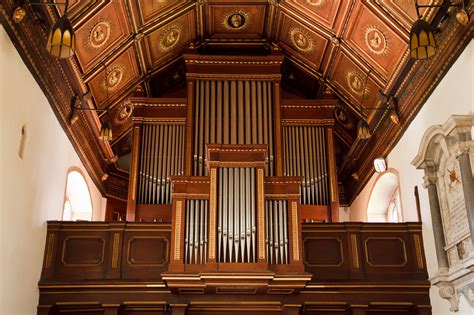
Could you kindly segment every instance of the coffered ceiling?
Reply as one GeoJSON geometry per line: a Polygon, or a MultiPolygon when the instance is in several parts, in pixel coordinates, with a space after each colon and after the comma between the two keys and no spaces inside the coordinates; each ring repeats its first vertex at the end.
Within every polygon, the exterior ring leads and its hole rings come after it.
{"type": "MultiPolygon", "coordinates": [[[[70,0],[68,14],[76,31],[77,45],[76,55],[66,62],[71,71],[67,75],[79,85],[83,99],[90,107],[109,109],[109,117],[114,125],[114,140],[111,145],[95,144],[107,166],[98,166],[104,174],[116,174],[117,186],[124,185],[119,179],[126,179],[126,158],[130,150],[131,108],[124,100],[131,95],[155,97],[185,97],[185,73],[182,53],[188,49],[206,53],[247,54],[262,54],[279,51],[286,56],[282,71],[283,95],[287,98],[337,98],[341,105],[336,120],[338,166],[341,182],[350,181],[352,172],[367,172],[367,162],[358,160],[368,144],[356,139],[356,125],[362,114],[361,107],[376,107],[382,105],[377,98],[377,92],[399,96],[401,86],[414,63],[408,56],[409,31],[416,18],[414,0],[271,0],[240,1],[236,0],[200,0],[196,1],[148,0],[98,1],[70,0]]],[[[63,9],[28,8],[35,17],[25,21],[33,28],[39,26],[47,30],[63,9]]],[[[400,133],[405,125],[391,126],[384,111],[365,111],[372,129],[385,128],[386,132],[400,133]]],[[[2,5],[3,21],[14,37],[20,38],[22,33],[14,34],[15,25],[8,21],[10,13],[14,7],[14,0],[8,0],[2,5]]],[[[417,107],[409,102],[399,102],[401,118],[406,124],[417,107]]],[[[421,11],[426,20],[440,19],[436,8],[421,11]]],[[[358,183],[346,184],[352,195],[357,189],[358,183]]],[[[456,27],[456,31],[465,36],[472,31],[456,27]]],[[[419,0],[420,4],[436,3],[436,0],[419,0]]],[[[89,117],[89,121],[99,124],[97,117],[89,117]]]]}

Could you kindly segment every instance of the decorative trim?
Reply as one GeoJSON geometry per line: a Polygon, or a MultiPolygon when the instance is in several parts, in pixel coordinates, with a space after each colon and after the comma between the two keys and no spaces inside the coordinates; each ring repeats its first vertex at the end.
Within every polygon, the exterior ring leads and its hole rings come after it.
{"type": "Polygon", "coordinates": [[[45,269],[49,269],[50,268],[52,264],[52,260],[53,250],[55,238],[55,234],[49,234],[48,236],[47,247],[46,252],[45,269]]]}
{"type": "Polygon", "coordinates": [[[352,255],[353,265],[354,269],[359,269],[359,257],[357,241],[357,235],[353,234],[351,234],[351,243],[352,251],[351,249],[352,255]]]}
{"type": "Polygon", "coordinates": [[[118,268],[118,260],[120,235],[119,233],[115,233],[114,236],[113,240],[113,244],[112,259],[111,268],[114,269],[118,268]]]}
{"type": "Polygon", "coordinates": [[[300,260],[299,256],[299,240],[298,221],[297,202],[293,201],[292,203],[291,201],[292,216],[293,246],[293,259],[294,261],[298,261],[300,260]]]}
{"type": "Polygon", "coordinates": [[[417,233],[413,235],[414,241],[416,254],[417,262],[418,269],[424,269],[423,254],[422,256],[421,243],[420,237],[417,233]]]}
{"type": "Polygon", "coordinates": [[[264,170],[260,168],[257,170],[258,174],[258,182],[257,184],[258,190],[258,235],[259,259],[265,259],[265,220],[264,215],[265,211],[264,196],[264,170]]]}
{"type": "Polygon", "coordinates": [[[175,249],[174,256],[174,260],[180,260],[181,237],[181,229],[182,221],[181,223],[182,213],[182,202],[183,201],[180,200],[176,201],[175,224],[175,243],[174,245],[175,249]]]}
{"type": "Polygon", "coordinates": [[[210,173],[210,196],[209,219],[209,251],[208,255],[210,260],[215,260],[215,254],[216,250],[215,245],[216,239],[215,241],[216,217],[216,197],[217,175],[217,168],[211,168],[210,173]]]}

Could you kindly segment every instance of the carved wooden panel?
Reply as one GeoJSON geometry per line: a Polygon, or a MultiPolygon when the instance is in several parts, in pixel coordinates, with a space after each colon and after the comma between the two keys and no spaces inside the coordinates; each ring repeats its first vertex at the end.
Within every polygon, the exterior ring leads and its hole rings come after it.
{"type": "Polygon", "coordinates": [[[105,230],[92,226],[88,229],[84,229],[80,227],[75,228],[66,234],[60,234],[57,244],[55,263],[51,266],[55,271],[55,278],[64,279],[103,279],[104,277],[109,254],[108,250],[110,242],[109,237],[105,230]]]}
{"type": "MultiPolygon", "coordinates": [[[[403,25],[408,33],[413,23],[418,19],[415,6],[414,1],[400,0],[375,0],[379,5],[393,16],[396,21],[403,25]]],[[[423,5],[428,5],[433,3],[433,0],[418,0],[418,4],[423,5]]],[[[421,8],[420,13],[425,16],[427,12],[432,10],[421,8]]]]}
{"type": "Polygon", "coordinates": [[[107,101],[118,96],[117,94],[131,83],[139,79],[139,71],[136,62],[135,50],[131,46],[115,60],[103,70],[96,75],[89,83],[92,94],[96,103],[99,108],[103,108],[109,105],[107,101]]]}
{"type": "Polygon", "coordinates": [[[378,72],[382,74],[385,80],[389,79],[397,68],[402,57],[407,54],[408,45],[405,38],[404,40],[384,22],[379,18],[363,4],[359,2],[356,6],[350,18],[349,26],[345,32],[344,37],[351,45],[373,65],[378,72]]]}
{"type": "Polygon", "coordinates": [[[363,98],[362,104],[367,107],[373,107],[376,102],[376,97],[377,93],[382,87],[374,78],[372,74],[367,78],[367,85],[365,85],[367,74],[368,76],[368,71],[363,68],[350,57],[347,52],[343,51],[337,55],[334,65],[330,73],[330,81],[341,94],[347,98],[357,107],[358,107],[363,98]]]}
{"type": "Polygon", "coordinates": [[[405,242],[402,238],[398,237],[374,236],[370,236],[365,239],[365,258],[368,265],[372,267],[404,267],[407,263],[407,251],[405,242]]]}
{"type": "Polygon", "coordinates": [[[77,50],[77,57],[84,72],[87,72],[100,61],[105,54],[117,47],[125,38],[129,36],[130,30],[124,1],[111,1],[105,6],[95,15],[84,24],[79,27],[76,32],[77,50]]]}
{"type": "MultiPolygon", "coordinates": [[[[333,231],[329,231],[321,233],[311,233],[315,230],[304,228],[302,237],[303,247],[303,261],[306,271],[314,274],[317,278],[322,280],[331,279],[346,279],[350,277],[350,264],[347,237],[343,234],[333,231]]],[[[313,227],[317,227],[317,225],[313,225],[313,227]]]]}
{"type": "Polygon", "coordinates": [[[161,278],[161,273],[167,270],[169,260],[170,238],[170,228],[161,228],[147,231],[147,227],[152,228],[157,224],[141,224],[140,227],[144,231],[134,230],[126,230],[124,233],[124,250],[122,258],[122,279],[157,279],[161,278]]]}
{"type": "Polygon", "coordinates": [[[224,38],[257,39],[262,37],[264,30],[266,10],[266,6],[265,2],[261,3],[263,1],[254,1],[254,3],[245,2],[237,4],[232,3],[228,4],[220,3],[211,3],[206,6],[207,15],[207,31],[210,38],[224,38]]]}
{"type": "Polygon", "coordinates": [[[304,242],[305,252],[305,265],[311,267],[339,267],[343,264],[344,260],[342,245],[341,239],[334,237],[306,237],[303,242],[304,242]],[[313,250],[315,248],[319,249],[317,251],[313,250]]]}
{"type": "Polygon", "coordinates": [[[278,30],[277,37],[277,42],[286,50],[295,55],[309,66],[317,71],[320,71],[323,58],[329,44],[329,40],[323,35],[315,30],[311,29],[287,15],[282,13],[281,17],[282,21],[278,30]]]}
{"type": "Polygon", "coordinates": [[[132,4],[134,11],[137,11],[139,18],[139,27],[152,21],[156,18],[158,18],[166,12],[174,8],[178,5],[190,1],[188,0],[183,1],[175,0],[133,0],[132,4]]]}
{"type": "Polygon", "coordinates": [[[169,242],[167,238],[163,236],[136,236],[129,239],[128,243],[127,254],[127,261],[129,265],[163,267],[168,261],[169,242]]]}
{"type": "Polygon", "coordinates": [[[297,10],[299,13],[308,15],[316,21],[316,22],[338,34],[345,18],[349,12],[349,9],[353,2],[353,0],[284,0],[283,2],[297,10]]]}
{"type": "Polygon", "coordinates": [[[181,53],[188,44],[193,41],[196,35],[194,21],[195,11],[189,11],[178,18],[152,32],[151,34],[146,36],[144,42],[148,67],[153,68],[159,65],[163,62],[170,59],[175,55],[181,53]]]}
{"type": "Polygon", "coordinates": [[[70,236],[65,239],[63,243],[62,255],[61,262],[66,266],[95,266],[99,265],[104,261],[105,247],[105,239],[99,236],[70,236]]]}

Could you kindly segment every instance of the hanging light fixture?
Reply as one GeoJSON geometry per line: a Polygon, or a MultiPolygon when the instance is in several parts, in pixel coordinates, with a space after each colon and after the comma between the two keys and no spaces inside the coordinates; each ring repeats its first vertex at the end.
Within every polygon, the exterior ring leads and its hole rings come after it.
{"type": "Polygon", "coordinates": [[[420,17],[413,25],[410,34],[410,53],[411,57],[418,60],[422,60],[431,57],[436,53],[437,49],[436,41],[431,26],[425,21],[420,17]]]}
{"type": "Polygon", "coordinates": [[[69,20],[66,15],[66,10],[65,14],[56,21],[52,27],[49,34],[46,46],[47,51],[52,55],[61,58],[69,58],[75,54],[75,34],[72,26],[69,20]]]}
{"type": "Polygon", "coordinates": [[[359,139],[364,139],[362,140],[369,139],[371,136],[371,132],[368,123],[364,117],[361,119],[358,124],[357,131],[357,135],[359,139]]]}
{"type": "Polygon", "coordinates": [[[99,139],[103,141],[111,141],[113,140],[112,125],[109,120],[107,120],[103,122],[100,130],[99,139]]]}
{"type": "Polygon", "coordinates": [[[431,4],[429,5],[419,5],[417,0],[415,2],[418,19],[413,25],[410,34],[410,56],[415,59],[420,60],[429,58],[436,54],[437,48],[436,40],[434,34],[434,28],[427,21],[423,20],[419,10],[421,8],[433,8],[437,7],[447,11],[451,7],[460,7],[456,15],[456,19],[460,24],[465,26],[469,24],[469,15],[465,9],[465,1],[461,0],[457,3],[452,3],[451,0],[443,0],[442,4],[436,5],[431,4]]]}
{"type": "Polygon", "coordinates": [[[101,127],[99,131],[99,139],[103,141],[112,141],[113,139],[112,125],[108,116],[108,109],[98,109],[85,107],[85,108],[81,106],[83,100],[80,96],[75,95],[71,101],[72,111],[70,118],[70,122],[71,124],[75,123],[78,119],[77,111],[86,111],[103,112],[107,113],[108,118],[101,123],[101,127]]]}
{"type": "Polygon", "coordinates": [[[67,16],[68,1],[64,2],[36,2],[20,0],[16,2],[16,7],[13,12],[12,19],[15,23],[20,23],[26,15],[25,4],[40,6],[65,6],[64,14],[54,23],[50,30],[46,45],[46,49],[50,55],[60,58],[69,58],[75,54],[75,33],[71,23],[67,16]]]}

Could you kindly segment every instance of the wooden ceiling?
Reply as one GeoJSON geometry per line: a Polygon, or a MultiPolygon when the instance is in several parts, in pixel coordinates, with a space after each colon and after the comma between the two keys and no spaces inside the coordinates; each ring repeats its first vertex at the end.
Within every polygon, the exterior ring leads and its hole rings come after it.
{"type": "MultiPolygon", "coordinates": [[[[433,88],[432,84],[423,81],[426,93],[411,95],[406,92],[408,86],[419,87],[413,80],[417,77],[436,83],[470,39],[472,27],[462,27],[449,18],[443,23],[440,38],[449,37],[437,56],[443,61],[415,62],[408,57],[409,30],[417,17],[413,0],[259,0],[249,1],[227,0],[201,0],[195,1],[149,0],[98,1],[70,0],[68,14],[76,31],[77,47],[76,55],[67,61],[49,61],[50,74],[55,80],[71,82],[72,92],[79,95],[86,106],[103,109],[107,108],[114,126],[114,141],[109,144],[100,143],[95,140],[100,120],[94,113],[81,113],[81,121],[76,127],[67,123],[70,105],[57,89],[45,91],[72,141],[106,195],[121,197],[126,185],[127,172],[121,157],[125,159],[130,150],[131,108],[124,100],[131,95],[155,97],[185,97],[185,73],[182,53],[188,49],[204,52],[251,54],[280,51],[286,56],[282,72],[283,96],[289,98],[338,98],[342,107],[336,116],[336,126],[339,180],[349,202],[372,172],[371,164],[374,154],[386,155],[433,88]],[[365,112],[375,135],[370,141],[357,141],[355,130],[363,107],[370,108],[384,105],[376,98],[379,91],[397,97],[402,124],[392,125],[385,110],[365,112]],[[94,143],[86,146],[80,143],[80,136],[72,135],[77,128],[94,143]],[[352,173],[360,174],[360,182],[353,181],[352,173]],[[429,71],[430,77],[424,78],[422,71],[429,71]]],[[[45,42],[47,30],[63,9],[28,7],[26,20],[18,25],[11,22],[11,13],[15,6],[14,0],[8,0],[1,4],[2,22],[14,41],[23,42],[19,49],[30,68],[36,64],[38,70],[31,69],[43,88],[48,85],[46,72],[40,72],[42,58],[46,58],[38,48],[45,42]],[[32,37],[31,32],[40,35],[32,37]]],[[[425,19],[438,24],[441,15],[436,8],[421,11],[425,19]]],[[[419,0],[420,4],[436,3],[436,0],[419,0]]]]}

